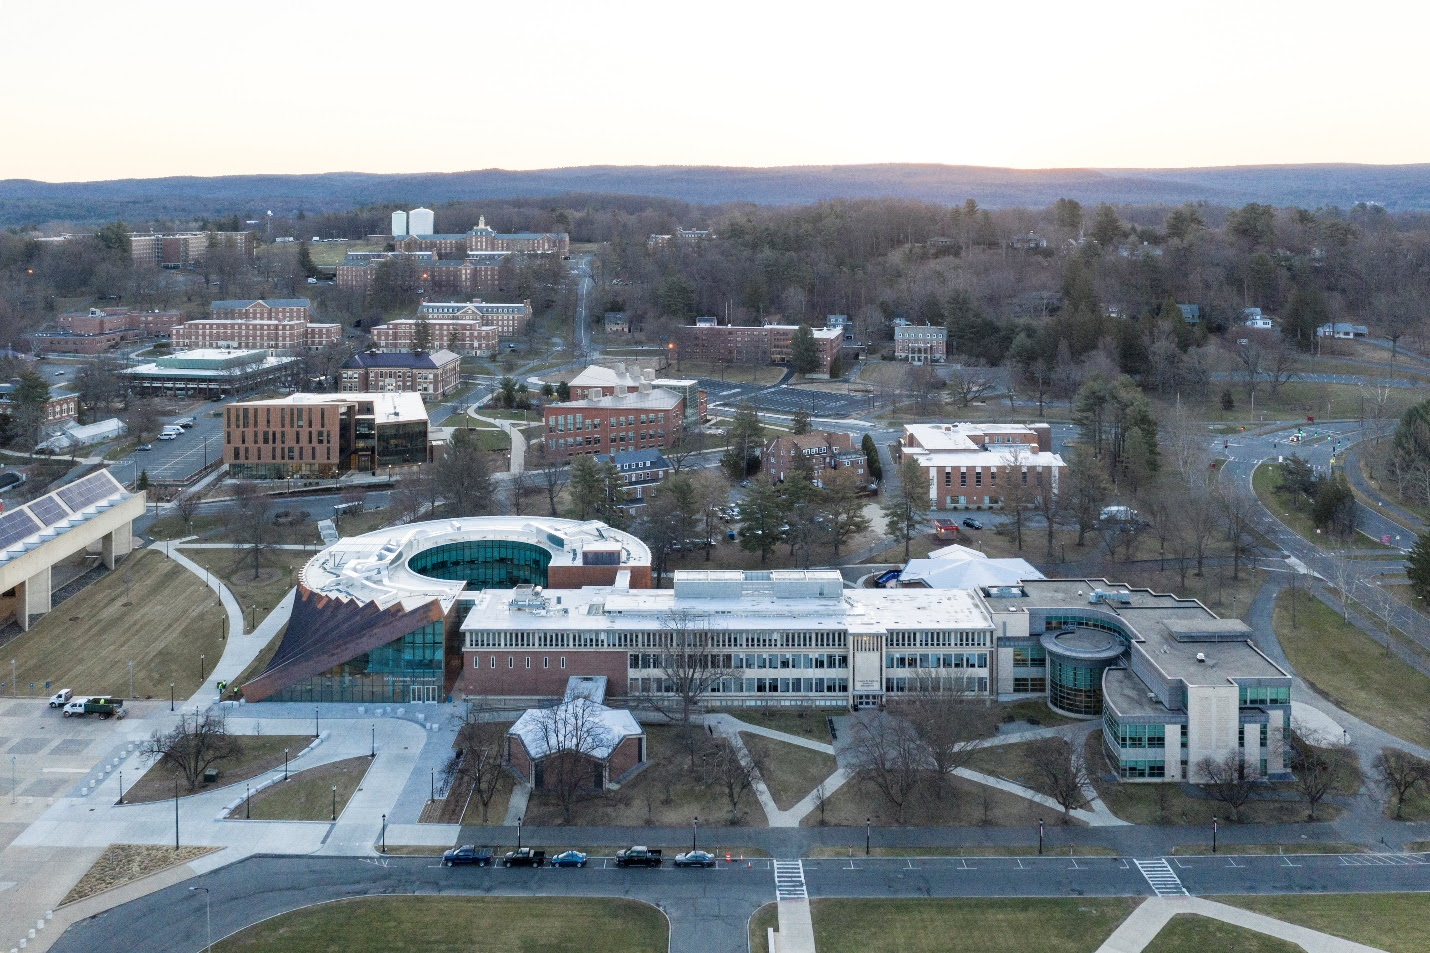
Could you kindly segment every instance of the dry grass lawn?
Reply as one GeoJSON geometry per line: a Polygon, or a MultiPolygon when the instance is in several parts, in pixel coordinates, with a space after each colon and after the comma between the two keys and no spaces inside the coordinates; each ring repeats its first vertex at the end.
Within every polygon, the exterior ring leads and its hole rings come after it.
{"type": "Polygon", "coordinates": [[[1303,948],[1295,943],[1212,918],[1191,914],[1176,914],[1144,949],[1144,953],[1201,953],[1208,950],[1234,950],[1238,953],[1302,953],[1303,948]]]}
{"type": "Polygon", "coordinates": [[[230,816],[266,820],[330,821],[333,817],[334,795],[332,788],[336,787],[336,813],[340,815],[359,786],[372,762],[366,755],[322,765],[292,774],[288,781],[275,783],[252,797],[251,815],[245,815],[244,805],[240,804],[230,816]]]}
{"type": "MultiPolygon", "coordinates": [[[[224,761],[214,765],[220,772],[218,787],[240,783],[283,765],[285,748],[295,757],[313,741],[312,736],[265,736],[241,735],[242,755],[231,761],[224,761]]],[[[182,772],[165,761],[155,764],[124,793],[125,803],[145,803],[173,798],[175,779],[180,780],[181,794],[191,793],[185,789],[182,772]]],[[[197,790],[204,790],[201,782],[197,790]]]]}
{"type": "Polygon", "coordinates": [[[851,953],[874,950],[908,953],[942,953],[955,948],[983,953],[1086,953],[1097,948],[1140,903],[1142,898],[1088,898],[1069,899],[1015,898],[863,900],[816,900],[811,903],[816,948],[822,953],[851,953]]]}
{"type": "Polygon", "coordinates": [[[732,708],[716,710],[746,723],[827,744],[831,742],[827,718],[845,713],[841,708],[758,709],[754,708],[732,708]]]}
{"type": "Polygon", "coordinates": [[[61,906],[78,901],[180,864],[185,863],[222,849],[221,847],[198,846],[182,846],[177,850],[167,846],[127,844],[114,844],[109,846],[61,902],[61,906]]]}
{"type": "Polygon", "coordinates": [[[257,607],[252,624],[256,625],[287,593],[293,587],[297,570],[315,555],[314,551],[296,550],[268,550],[260,555],[258,575],[253,573],[253,558],[250,551],[242,549],[184,549],[183,555],[202,566],[223,580],[237,599],[245,614],[245,627],[249,627],[250,607],[257,607]]]}
{"type": "Polygon", "coordinates": [[[141,550],[123,559],[114,571],[42,616],[32,629],[6,645],[7,659],[16,659],[17,680],[22,690],[35,683],[34,695],[47,694],[43,686],[71,687],[77,694],[127,696],[129,692],[128,663],[133,660],[134,692],[139,697],[167,697],[171,681],[179,698],[191,695],[200,686],[200,655],[204,655],[209,672],[223,652],[223,618],[215,595],[192,573],[157,551],[141,550]]]}
{"type": "Polygon", "coordinates": [[[575,949],[588,953],[665,953],[668,947],[668,920],[654,906],[625,899],[392,896],[345,900],[308,907],[259,923],[214,945],[219,953],[397,953],[404,950],[426,953],[462,953],[479,948],[514,953],[550,953],[575,949]]]}
{"type": "Polygon", "coordinates": [[[837,766],[834,756],[796,745],[742,732],[742,738],[779,810],[788,810],[833,773],[837,766]]]}
{"type": "Polygon", "coordinates": [[[1261,895],[1257,896],[1216,896],[1209,899],[1250,910],[1392,953],[1421,953],[1430,948],[1430,893],[1376,893],[1372,894],[1261,895]]]}
{"type": "Polygon", "coordinates": [[[1333,703],[1393,735],[1421,745],[1430,745],[1430,726],[1422,714],[1430,708],[1430,680],[1391,655],[1358,628],[1342,620],[1336,612],[1305,591],[1283,592],[1277,598],[1273,624],[1281,645],[1297,674],[1333,703]],[[1291,624],[1292,599],[1296,599],[1296,625],[1291,624]]]}
{"type": "MultiPolygon", "coordinates": [[[[927,780],[915,793],[906,806],[903,826],[1035,826],[1040,817],[1052,823],[1060,819],[1056,812],[1034,802],[1000,790],[955,777],[948,777],[938,786],[927,780]]],[[[834,826],[863,827],[867,818],[872,818],[874,826],[901,826],[896,819],[897,810],[872,783],[852,780],[835,792],[825,804],[824,823],[834,826]]],[[[819,825],[822,819],[817,808],[801,822],[805,826],[819,825]]]]}

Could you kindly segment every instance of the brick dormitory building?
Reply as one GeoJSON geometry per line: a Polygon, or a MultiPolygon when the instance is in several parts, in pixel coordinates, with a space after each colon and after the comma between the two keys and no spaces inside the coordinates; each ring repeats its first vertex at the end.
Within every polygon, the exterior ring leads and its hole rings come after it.
{"type": "MultiPolygon", "coordinates": [[[[680,354],[683,359],[721,363],[752,364],[790,364],[793,339],[799,325],[771,324],[756,326],[719,325],[714,318],[697,318],[697,324],[681,328],[680,354]]],[[[843,345],[844,333],[842,328],[812,328],[818,363],[816,369],[808,377],[828,377],[843,345]]]]}
{"type": "Polygon", "coordinates": [[[343,364],[340,375],[340,391],[347,393],[409,391],[418,393],[426,400],[439,400],[458,390],[461,383],[460,356],[446,349],[429,352],[368,352],[355,355],[343,364]]]}
{"type": "Polygon", "coordinates": [[[929,478],[929,500],[935,510],[982,509],[1000,508],[1009,480],[1017,480],[1022,487],[1033,487],[1033,497],[1045,492],[1057,493],[1065,462],[1051,450],[1051,427],[1047,424],[1032,425],[959,423],[906,425],[899,449],[904,458],[915,460],[929,478]]]}
{"type": "Polygon", "coordinates": [[[187,322],[171,331],[171,342],[176,349],[207,348],[263,349],[271,351],[296,351],[318,349],[341,341],[341,325],[334,323],[314,323],[310,321],[310,301],[301,299],[290,299],[214,301],[210,306],[210,318],[187,322]]]}
{"type": "Polygon", "coordinates": [[[811,482],[821,481],[837,473],[850,474],[861,487],[869,482],[867,474],[868,460],[852,433],[816,432],[801,435],[790,434],[777,437],[767,443],[761,452],[761,472],[777,484],[802,471],[811,482]]]}
{"type": "Polygon", "coordinates": [[[673,445],[683,429],[686,400],[675,391],[655,386],[647,380],[612,383],[610,394],[547,404],[544,409],[546,447],[550,450],[570,456],[581,454],[612,454],[630,450],[667,449],[673,445]]]}

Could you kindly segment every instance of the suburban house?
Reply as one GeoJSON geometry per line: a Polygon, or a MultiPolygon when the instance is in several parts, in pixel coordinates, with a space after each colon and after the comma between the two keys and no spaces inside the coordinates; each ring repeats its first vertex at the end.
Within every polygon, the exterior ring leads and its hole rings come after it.
{"type": "Polygon", "coordinates": [[[1185,324],[1191,326],[1200,325],[1202,320],[1199,305],[1195,304],[1182,304],[1180,303],[1176,305],[1182,313],[1185,324]]]}
{"type": "Polygon", "coordinates": [[[624,512],[631,513],[644,507],[649,491],[673,472],[673,466],[658,449],[619,451],[613,454],[601,454],[596,457],[598,463],[610,462],[616,469],[623,485],[626,502],[620,506],[624,512]]]}
{"type": "Polygon", "coordinates": [[[1245,327],[1255,329],[1270,330],[1274,329],[1274,322],[1268,317],[1263,315],[1260,308],[1248,307],[1243,309],[1243,322],[1245,327]]]}
{"type": "Polygon", "coordinates": [[[1323,324],[1317,330],[1317,335],[1324,338],[1345,339],[1360,339],[1368,337],[1368,327],[1342,322],[1323,324]]]}

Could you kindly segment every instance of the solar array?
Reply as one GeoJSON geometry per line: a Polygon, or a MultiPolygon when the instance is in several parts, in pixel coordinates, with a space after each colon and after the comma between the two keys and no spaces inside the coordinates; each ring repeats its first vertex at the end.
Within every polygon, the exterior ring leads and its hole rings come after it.
{"type": "Polygon", "coordinates": [[[123,490],[107,470],[95,473],[57,491],[56,495],[73,511],[78,512],[123,490]]]}
{"type": "Polygon", "coordinates": [[[20,509],[0,515],[0,550],[6,549],[19,542],[39,532],[43,528],[26,510],[20,509]]]}
{"type": "Polygon", "coordinates": [[[52,526],[66,519],[71,515],[52,493],[30,502],[26,507],[44,527],[52,526]]]}

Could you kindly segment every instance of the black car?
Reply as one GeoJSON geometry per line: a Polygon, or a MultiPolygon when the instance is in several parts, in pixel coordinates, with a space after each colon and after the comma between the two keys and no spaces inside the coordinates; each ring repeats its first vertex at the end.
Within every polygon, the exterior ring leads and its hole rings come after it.
{"type": "Polygon", "coordinates": [[[493,857],[492,851],[485,849],[479,849],[472,845],[464,845],[459,847],[445,851],[442,858],[443,866],[449,866],[471,864],[479,867],[492,865],[493,857]]]}
{"type": "Polygon", "coordinates": [[[691,867],[710,868],[716,866],[716,861],[713,855],[703,850],[694,850],[678,854],[673,862],[676,867],[691,867]]]}
{"type": "Polygon", "coordinates": [[[962,520],[962,525],[967,528],[975,530],[982,530],[984,527],[984,523],[974,518],[970,517],[962,520]]]}

